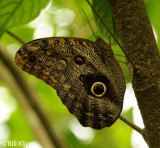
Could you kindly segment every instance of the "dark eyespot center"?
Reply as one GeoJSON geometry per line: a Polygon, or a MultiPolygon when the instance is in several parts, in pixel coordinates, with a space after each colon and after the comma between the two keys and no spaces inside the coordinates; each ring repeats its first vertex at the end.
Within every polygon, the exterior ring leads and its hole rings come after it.
{"type": "Polygon", "coordinates": [[[105,84],[102,82],[94,82],[91,87],[91,91],[92,95],[94,95],[96,97],[102,97],[106,94],[107,90],[107,88],[106,84],[105,84]]]}
{"type": "Polygon", "coordinates": [[[77,55],[79,56],[75,56],[74,58],[74,62],[79,65],[81,65],[85,63],[85,58],[81,56],[77,55]]]}
{"type": "Polygon", "coordinates": [[[96,92],[94,93],[99,95],[102,94],[104,92],[104,88],[103,85],[99,84],[98,84],[94,86],[93,91],[96,92]]]}
{"type": "Polygon", "coordinates": [[[29,58],[30,62],[35,62],[36,61],[36,57],[34,56],[32,56],[29,58]]]}

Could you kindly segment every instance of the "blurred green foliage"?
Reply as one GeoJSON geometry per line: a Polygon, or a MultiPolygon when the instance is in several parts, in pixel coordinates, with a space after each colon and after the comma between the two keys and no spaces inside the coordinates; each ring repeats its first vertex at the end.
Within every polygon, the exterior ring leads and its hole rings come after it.
{"type": "MultiPolygon", "coordinates": [[[[86,38],[93,40],[95,39],[87,23],[83,17],[85,17],[81,9],[83,9],[87,15],[95,32],[96,35],[100,35],[104,28],[99,31],[96,26],[94,20],[92,12],[85,0],[54,0],[48,5],[49,0],[0,0],[0,30],[1,42],[7,46],[13,44],[19,44],[17,45],[22,46],[19,42],[5,32],[7,29],[26,42],[33,40],[35,28],[30,26],[26,24],[33,20],[40,14],[41,10],[45,8],[46,22],[51,25],[54,29],[54,36],[56,36],[58,27],[65,29],[70,33],[70,36],[74,36],[86,38]],[[54,21],[57,13],[56,12],[62,8],[66,8],[72,10],[75,14],[75,18],[71,24],[58,26],[58,24],[54,21]]],[[[66,108],[61,102],[60,98],[57,97],[56,92],[49,86],[34,77],[24,73],[24,75],[30,84],[34,86],[39,96],[39,100],[46,110],[53,122],[53,124],[58,133],[62,135],[66,140],[69,147],[76,148],[131,148],[131,135],[132,129],[124,123],[118,119],[111,127],[102,129],[101,131],[94,130],[94,136],[93,140],[89,142],[85,142],[77,138],[77,137],[71,130],[69,126],[70,122],[74,117],[70,114],[66,108]]],[[[18,105],[17,109],[13,112],[10,118],[6,123],[8,125],[10,132],[9,140],[21,140],[29,142],[36,140],[23,111],[19,105],[18,105]]],[[[160,25],[159,17],[160,11],[159,7],[160,5],[160,0],[146,0],[146,5],[152,25],[156,32],[158,40],[157,41],[159,47],[160,25]]],[[[121,65],[125,75],[126,81],[130,83],[130,81],[127,69],[125,65],[121,65]]],[[[132,108],[123,114],[128,117],[128,119],[132,120],[132,108]]],[[[113,45],[114,53],[122,55],[122,51],[117,47],[113,45]]],[[[104,11],[109,9],[104,7],[99,11],[100,15],[103,15],[104,11]]],[[[110,20],[111,16],[107,14],[106,22],[110,20]]],[[[118,56],[118,60],[124,61],[124,58],[118,56]]],[[[0,87],[8,87],[1,83],[0,83],[0,87]]],[[[96,20],[98,24],[101,23],[97,20],[96,20]]],[[[14,52],[19,49],[14,49],[14,52]]]]}
{"type": "MultiPolygon", "coordinates": [[[[105,0],[92,0],[92,3],[95,9],[101,17],[103,20],[107,25],[110,29],[112,33],[116,36],[117,39],[118,37],[117,31],[116,29],[114,20],[112,15],[112,11],[107,0],[103,1],[105,0]]],[[[110,36],[110,40],[114,43],[114,39],[112,39],[112,37],[109,33],[107,29],[105,27],[101,22],[97,16],[93,13],[94,18],[97,26],[99,30],[102,34],[104,38],[106,38],[109,42],[109,38],[110,36]]]]}
{"type": "Polygon", "coordinates": [[[3,32],[15,26],[27,23],[29,22],[38,16],[42,8],[46,7],[47,3],[48,5],[49,0],[14,0],[1,0],[0,3],[0,10],[1,8],[0,15],[1,20],[0,27],[0,37],[3,33],[3,32]]]}

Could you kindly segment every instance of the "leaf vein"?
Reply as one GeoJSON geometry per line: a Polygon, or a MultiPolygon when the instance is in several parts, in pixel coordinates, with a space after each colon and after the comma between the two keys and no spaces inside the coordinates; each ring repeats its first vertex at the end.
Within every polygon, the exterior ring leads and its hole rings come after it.
{"type": "Polygon", "coordinates": [[[0,35],[1,37],[1,35],[4,31],[6,29],[4,29],[6,25],[10,20],[10,19],[13,15],[16,11],[23,1],[24,0],[22,0],[18,3],[17,4],[17,5],[14,10],[13,10],[11,14],[13,14],[11,15],[10,15],[6,21],[7,22],[3,22],[5,23],[2,25],[2,31],[0,35]]]}

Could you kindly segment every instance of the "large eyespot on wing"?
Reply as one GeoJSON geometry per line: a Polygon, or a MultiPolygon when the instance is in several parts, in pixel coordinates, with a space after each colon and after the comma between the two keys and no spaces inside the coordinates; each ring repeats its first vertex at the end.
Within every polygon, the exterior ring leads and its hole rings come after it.
{"type": "Polygon", "coordinates": [[[103,97],[106,93],[107,92],[107,88],[106,84],[100,81],[97,81],[93,83],[91,87],[91,90],[90,90],[93,95],[98,98],[99,98],[103,97]]]}
{"type": "Polygon", "coordinates": [[[75,115],[78,119],[81,124],[86,127],[91,127],[95,129],[102,129],[102,128],[111,126],[116,120],[118,117],[122,109],[122,105],[123,101],[119,100],[116,99],[118,99],[114,94],[114,89],[111,85],[111,82],[105,76],[100,74],[96,74],[96,70],[95,73],[87,75],[83,74],[79,76],[79,80],[83,83],[84,86],[82,87],[85,89],[85,93],[83,90],[79,90],[79,93],[83,92],[84,95],[81,95],[81,97],[79,100],[81,107],[77,109],[75,115]],[[87,97],[86,95],[87,93],[87,97]]]}

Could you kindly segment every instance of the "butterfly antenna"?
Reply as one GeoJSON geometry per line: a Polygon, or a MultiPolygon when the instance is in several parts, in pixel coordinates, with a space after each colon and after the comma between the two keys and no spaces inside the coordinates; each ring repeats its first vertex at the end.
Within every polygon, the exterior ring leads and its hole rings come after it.
{"type": "Polygon", "coordinates": [[[107,30],[113,38],[118,45],[122,50],[126,56],[126,58],[130,61],[131,65],[135,68],[134,64],[133,63],[130,59],[127,53],[119,42],[109,28],[104,22],[103,20],[99,15],[95,9],[89,1],[90,0],[86,0],[89,5],[95,14],[102,23],[107,30]]]}
{"type": "Polygon", "coordinates": [[[82,11],[84,14],[85,15],[84,18],[88,24],[95,38],[96,38],[96,36],[90,22],[84,10],[82,8],[82,11]]]}

